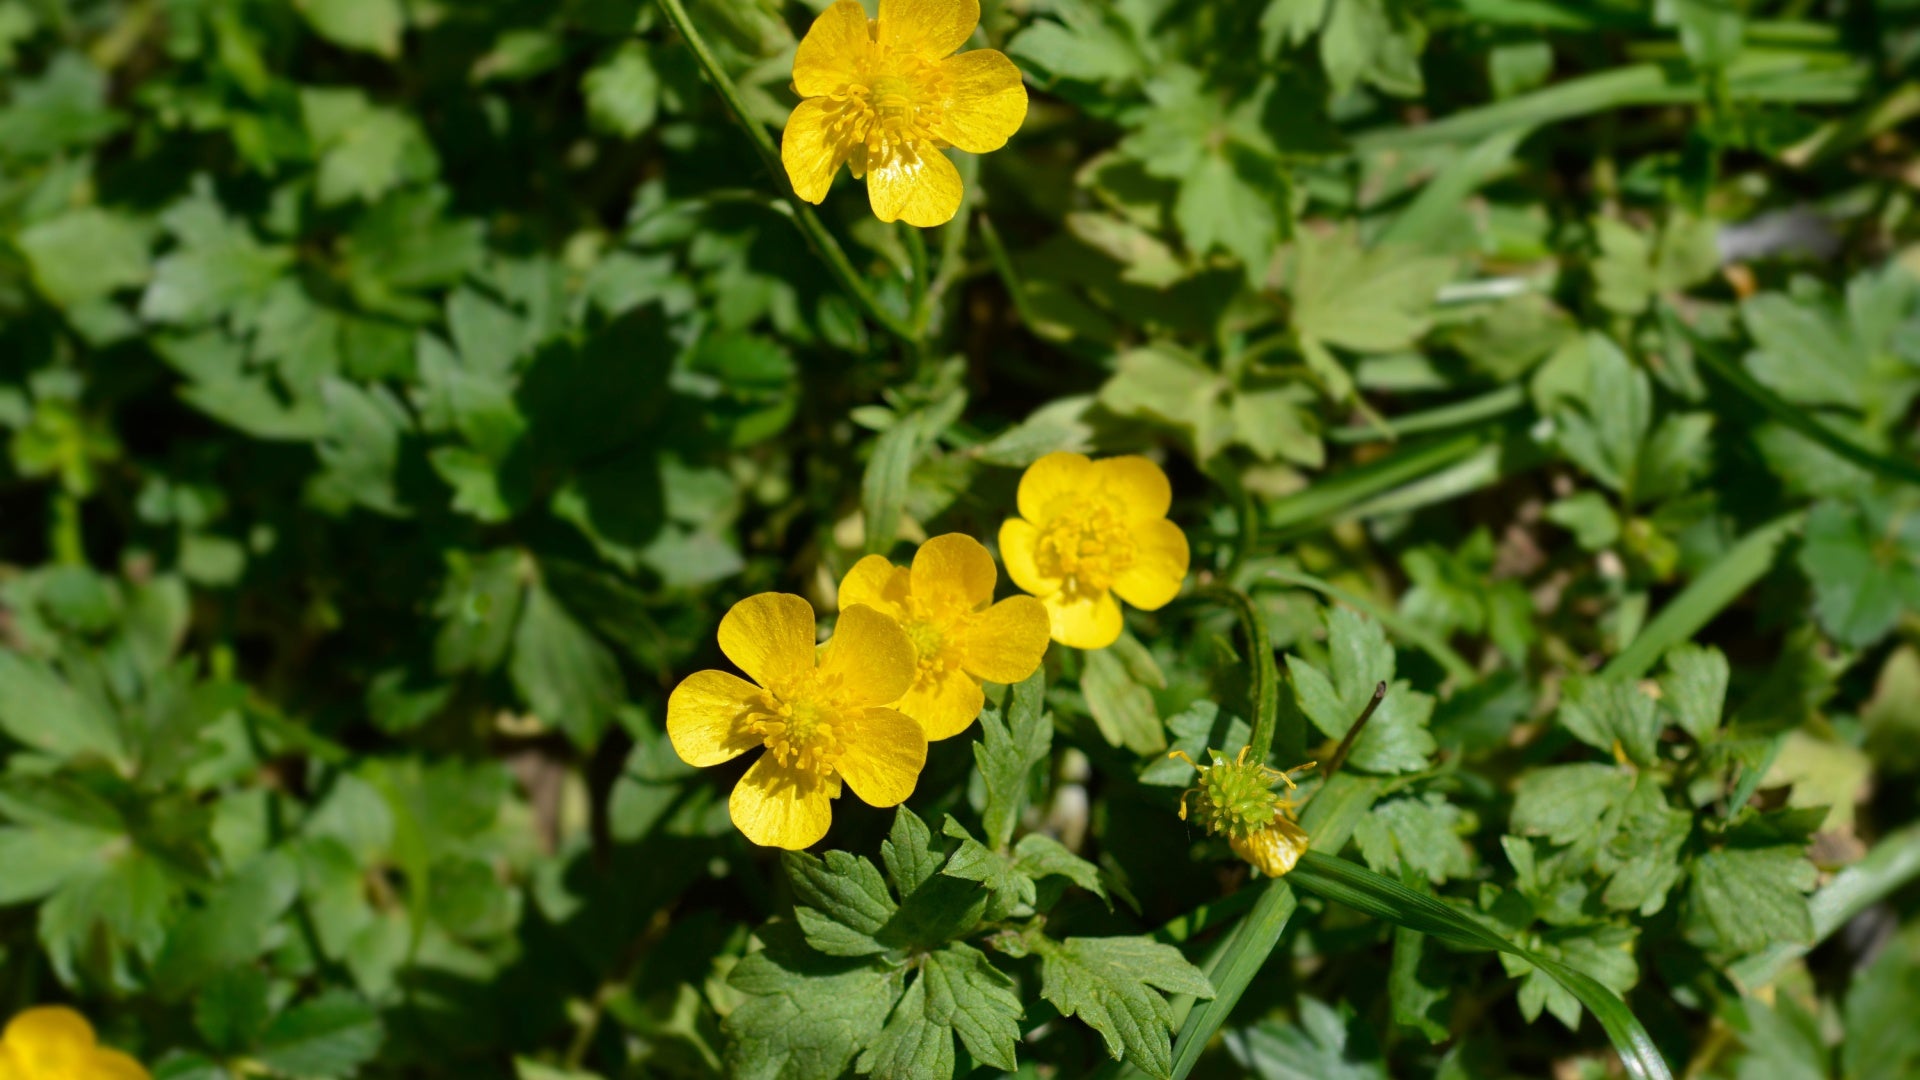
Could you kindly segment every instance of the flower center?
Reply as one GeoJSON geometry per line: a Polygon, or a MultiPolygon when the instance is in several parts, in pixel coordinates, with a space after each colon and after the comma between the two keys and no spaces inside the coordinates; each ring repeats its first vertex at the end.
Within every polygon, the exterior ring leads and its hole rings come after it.
{"type": "Polygon", "coordinates": [[[763,696],[764,712],[748,723],[752,731],[761,736],[769,752],[781,765],[826,776],[832,775],[835,764],[845,749],[845,739],[851,727],[852,711],[835,701],[816,684],[800,688],[792,697],[763,696]]]}
{"type": "Polygon", "coordinates": [[[918,669],[917,679],[937,674],[950,666],[947,657],[947,633],[949,620],[936,619],[933,611],[916,599],[909,601],[907,617],[900,622],[915,649],[918,669]]]}
{"type": "Polygon", "coordinates": [[[1130,532],[1110,507],[1098,504],[1086,504],[1053,518],[1040,531],[1036,552],[1037,567],[1042,574],[1065,582],[1063,590],[1069,595],[1102,592],[1110,588],[1117,577],[1133,565],[1137,556],[1137,546],[1130,532]]]}
{"type": "Polygon", "coordinates": [[[859,76],[831,96],[840,105],[830,127],[835,139],[848,149],[857,174],[900,158],[915,162],[923,152],[919,144],[946,145],[932,133],[944,114],[945,80],[939,67],[916,56],[881,53],[877,47],[859,76]]]}

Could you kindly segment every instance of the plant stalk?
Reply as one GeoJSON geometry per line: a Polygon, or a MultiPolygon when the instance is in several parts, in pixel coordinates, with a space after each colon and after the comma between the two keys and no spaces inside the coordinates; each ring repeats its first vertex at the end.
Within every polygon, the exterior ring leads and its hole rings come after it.
{"type": "Polygon", "coordinates": [[[857,272],[842,247],[808,203],[798,197],[787,178],[778,149],[764,128],[750,118],[735,82],[727,74],[694,23],[681,0],[658,0],[659,7],[688,45],[700,67],[739,126],[746,132],[783,198],[799,230],[839,284],[868,318],[906,345],[918,349],[922,342],[909,323],[884,308],[857,272]]]}

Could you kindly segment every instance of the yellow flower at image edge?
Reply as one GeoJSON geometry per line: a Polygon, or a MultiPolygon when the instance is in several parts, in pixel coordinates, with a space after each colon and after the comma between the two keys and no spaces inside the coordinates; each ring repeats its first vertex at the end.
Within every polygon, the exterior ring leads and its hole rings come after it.
{"type": "Polygon", "coordinates": [[[1039,598],[1049,611],[1053,640],[1080,649],[1103,649],[1118,639],[1124,622],[1116,596],[1143,610],[1156,610],[1175,598],[1184,580],[1191,556],[1183,530],[1165,518],[1171,503],[1171,487],[1162,469],[1145,457],[1125,456],[1094,461],[1081,454],[1057,452],[1038,459],[1022,476],[1017,495],[1020,517],[1005,521],[1000,532],[1001,555],[1010,576],[1019,587],[1039,598]]]}
{"type": "Polygon", "coordinates": [[[1001,148],[1023,123],[1029,103],[1019,70],[1004,54],[988,48],[952,55],[971,36],[981,16],[977,0],[880,0],[878,19],[870,20],[857,0],[838,0],[818,17],[796,50],[792,86],[804,99],[790,115],[782,139],[782,160],[797,195],[810,203],[822,202],[838,169],[845,164],[856,178],[865,177],[872,211],[883,221],[903,220],[916,227],[933,227],[952,220],[963,198],[963,184],[957,168],[941,151],[948,146],[979,155],[1001,148]]]}
{"type": "Polygon", "coordinates": [[[0,1035],[0,1080],[149,1080],[148,1070],[127,1054],[98,1044],[93,1028],[84,1017],[69,1008],[53,1006],[31,1008],[13,1017],[0,1035]]]}
{"type": "Polygon", "coordinates": [[[753,682],[716,670],[698,671],[680,683],[669,698],[666,728],[677,755],[696,768],[721,764],[760,745],[767,749],[742,778],[729,798],[732,821],[754,843],[797,850],[819,841],[831,823],[831,799],[840,795],[843,780],[863,800],[877,807],[895,806],[912,793],[926,758],[927,739],[918,723],[886,705],[901,698],[915,680],[916,654],[912,643],[896,621],[870,607],[852,606],[841,614],[833,637],[824,649],[816,649],[815,614],[805,599],[791,594],[763,593],[741,600],[722,619],[718,635],[721,649],[753,682]]]}
{"type": "Polygon", "coordinates": [[[984,706],[983,680],[1009,684],[1023,681],[1038,668],[1049,642],[1050,619],[1042,603],[1029,596],[1012,597],[990,606],[997,575],[991,554],[976,539],[956,533],[935,537],[918,548],[910,569],[894,565],[881,555],[868,555],[851,568],[840,585],[839,603],[843,610],[854,605],[867,605],[897,620],[914,644],[918,665],[915,681],[896,706],[921,724],[929,740],[945,739],[966,730],[984,706]]]}

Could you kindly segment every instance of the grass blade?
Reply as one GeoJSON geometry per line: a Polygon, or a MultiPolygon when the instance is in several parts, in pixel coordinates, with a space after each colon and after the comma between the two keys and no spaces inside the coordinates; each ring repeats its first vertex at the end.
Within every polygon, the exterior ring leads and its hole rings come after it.
{"type": "Polygon", "coordinates": [[[1645,1030],[1620,997],[1576,968],[1534,953],[1515,944],[1439,900],[1420,893],[1352,862],[1309,850],[1286,879],[1292,885],[1389,922],[1465,947],[1491,949],[1517,955],[1535,965],[1576,996],[1600,1023],[1619,1054],[1630,1076],[1652,1080],[1672,1080],[1668,1066],[1645,1030]]]}
{"type": "Polygon", "coordinates": [[[1417,445],[1405,447],[1377,460],[1319,480],[1306,489],[1272,502],[1267,509],[1265,527],[1274,534],[1268,542],[1292,539],[1339,519],[1345,512],[1367,500],[1437,472],[1500,440],[1501,427],[1490,425],[1417,445]]]}
{"type": "Polygon", "coordinates": [[[1212,1037],[1223,1024],[1275,947],[1298,905],[1292,889],[1282,880],[1271,880],[1254,887],[1264,890],[1252,911],[1217,952],[1206,970],[1217,996],[1189,1012],[1174,1045],[1175,1054],[1172,1078],[1183,1080],[1196,1065],[1212,1037]]]}
{"type": "Polygon", "coordinates": [[[1605,666],[1604,674],[1632,679],[1645,673],[1669,648],[1688,640],[1771,568],[1780,543],[1801,524],[1805,513],[1797,511],[1781,517],[1751,532],[1674,597],[1628,646],[1605,666]]]}

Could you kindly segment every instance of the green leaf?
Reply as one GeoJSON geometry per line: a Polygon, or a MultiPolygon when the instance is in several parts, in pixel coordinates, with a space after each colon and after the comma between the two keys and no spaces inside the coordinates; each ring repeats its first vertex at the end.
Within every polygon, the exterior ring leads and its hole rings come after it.
{"type": "Polygon", "coordinates": [[[401,33],[405,23],[404,11],[399,0],[296,0],[295,6],[320,36],[344,48],[373,53],[391,59],[399,55],[401,33]]]}
{"type": "Polygon", "coordinates": [[[1264,282],[1277,243],[1292,231],[1292,178],[1278,159],[1268,152],[1235,139],[1219,140],[1199,155],[1182,178],[1172,213],[1190,255],[1201,258],[1217,248],[1231,253],[1243,265],[1250,281],[1264,282]]]}
{"type": "Polygon", "coordinates": [[[1431,983],[1422,978],[1421,959],[1425,951],[1426,935],[1405,927],[1395,927],[1393,959],[1389,975],[1388,990],[1395,1023],[1420,1032],[1433,1045],[1449,1038],[1446,1010],[1450,987],[1431,983]]]}
{"type": "Polygon", "coordinates": [[[490,671],[504,659],[518,625],[524,587],[532,568],[520,550],[504,548],[476,556],[457,551],[448,553],[449,572],[433,613],[444,620],[434,645],[435,669],[443,675],[467,670],[490,671]]]}
{"type": "Polygon", "coordinates": [[[1032,833],[1022,838],[1014,852],[1014,868],[1036,881],[1048,876],[1060,876],[1099,896],[1111,908],[1112,904],[1097,866],[1074,854],[1058,841],[1044,834],[1032,833]]]}
{"type": "MultiPolygon", "coordinates": [[[[1215,703],[1201,699],[1167,720],[1167,726],[1174,736],[1171,748],[1183,752],[1193,761],[1205,761],[1208,749],[1232,750],[1248,744],[1251,736],[1251,726],[1241,718],[1223,714],[1215,703]]],[[[1140,773],[1140,782],[1147,785],[1183,788],[1191,787],[1194,776],[1193,766],[1170,756],[1162,756],[1149,763],[1140,773]]]]}
{"type": "Polygon", "coordinates": [[[292,859],[280,852],[270,852],[254,859],[211,897],[209,902],[174,925],[154,968],[155,989],[173,999],[195,988],[224,971],[252,962],[270,943],[268,933],[292,905],[299,890],[299,872],[292,859]]]}
{"type": "Polygon", "coordinates": [[[589,119],[597,129],[629,139],[635,138],[653,126],[658,112],[661,84],[645,44],[639,41],[631,41],[622,45],[587,72],[582,81],[582,90],[587,102],[589,119]]]}
{"type": "Polygon", "coordinates": [[[1294,328],[1304,338],[1361,352],[1386,352],[1411,346],[1428,328],[1430,311],[1439,289],[1452,277],[1453,265],[1450,259],[1410,254],[1404,249],[1386,247],[1364,250],[1352,229],[1341,229],[1323,234],[1305,231],[1297,238],[1290,278],[1294,307],[1292,316],[1294,328]]]}
{"type": "Polygon", "coordinates": [[[51,157],[64,149],[89,147],[105,140],[124,127],[125,117],[107,106],[108,74],[78,51],[64,50],[57,52],[37,79],[9,79],[12,86],[11,101],[0,113],[0,144],[9,158],[28,161],[51,157]]]}
{"type": "Polygon", "coordinates": [[[0,865],[7,866],[7,873],[0,877],[0,907],[43,899],[75,878],[98,874],[117,849],[126,846],[127,838],[119,831],[49,821],[28,827],[0,826],[0,865]]]}
{"type": "Polygon", "coordinates": [[[113,713],[69,684],[45,664],[13,650],[0,650],[0,731],[26,746],[63,759],[94,755],[123,767],[129,755],[113,713]]]}
{"type": "Polygon", "coordinates": [[[1172,1009],[1159,991],[1213,998],[1213,989],[1204,975],[1172,947],[1142,937],[1070,938],[1060,942],[1037,936],[1033,946],[1041,957],[1041,996],[1067,1016],[1076,1016],[1100,1033],[1112,1058],[1127,1061],[1157,1077],[1169,1077],[1172,1069],[1171,1032],[1175,1024],[1172,1009]]]}
{"type": "Polygon", "coordinates": [[[326,470],[310,482],[309,497],[324,507],[340,511],[356,504],[393,517],[407,516],[409,510],[400,503],[395,480],[402,436],[411,430],[411,416],[386,387],[377,385],[368,390],[342,379],[328,378],[320,385],[320,397],[326,411],[327,429],[314,448],[326,470]]]}
{"type": "Polygon", "coordinates": [[[319,156],[315,190],[320,205],[331,206],[354,200],[374,202],[401,185],[432,179],[439,171],[439,158],[416,119],[399,110],[374,106],[359,89],[308,88],[301,90],[300,101],[304,121],[319,156]]]}
{"type": "Polygon", "coordinates": [[[260,244],[246,224],[231,219],[208,187],[204,185],[164,213],[161,220],[178,245],[155,264],[152,279],[142,299],[141,315],[156,322],[184,324],[203,323],[263,299],[293,259],[291,249],[260,244]]]}
{"type": "Polygon", "coordinates": [[[1840,1049],[1844,1077],[1850,1080],[1912,1075],[1920,1065],[1920,1026],[1913,1025],[1912,1018],[1920,1013],[1920,961],[1911,938],[1897,938],[1851,982],[1844,1000],[1845,1036],[1840,1049]]]}
{"type": "Polygon", "coordinates": [[[1645,310],[1652,296],[1651,270],[1652,244],[1643,233],[1614,218],[1598,218],[1593,223],[1594,237],[1600,253],[1591,265],[1595,288],[1595,298],[1601,306],[1620,314],[1633,315],[1645,310]]]}
{"type": "Polygon", "coordinates": [[[1462,812],[1437,795],[1430,794],[1422,798],[1405,798],[1376,803],[1372,812],[1358,822],[1353,836],[1367,864],[1375,870],[1398,877],[1408,871],[1420,874],[1435,886],[1473,871],[1472,853],[1457,833],[1462,812]]]}
{"type": "Polygon", "coordinates": [[[898,910],[879,872],[869,860],[841,851],[828,851],[823,860],[803,852],[787,852],[781,856],[795,896],[795,919],[810,946],[831,956],[862,956],[883,953],[888,947],[874,938],[898,910]]]}
{"type": "MultiPolygon", "coordinates": [[[[1593,978],[1597,983],[1617,994],[1624,994],[1638,982],[1639,972],[1633,950],[1639,932],[1633,927],[1603,926],[1554,931],[1543,936],[1537,950],[1539,954],[1558,960],[1593,978]]],[[[1519,959],[1517,963],[1526,972],[1517,994],[1521,1012],[1529,1022],[1536,1020],[1544,1008],[1570,1030],[1578,1030],[1581,1011],[1580,999],[1567,987],[1539,968],[1519,959]]],[[[1509,974],[1521,974],[1512,961],[1508,964],[1509,974]]],[[[1516,960],[1505,955],[1503,960],[1516,960]]]]}
{"type": "Polygon", "coordinates": [[[151,270],[148,227],[122,214],[94,207],[70,211],[20,231],[14,242],[29,263],[37,289],[62,308],[71,308],[107,297],[118,290],[147,283],[151,270]]]}
{"type": "Polygon", "coordinates": [[[1808,517],[1798,562],[1814,587],[1814,611],[1823,629],[1843,644],[1862,648],[1878,641],[1890,631],[1905,610],[1920,609],[1920,519],[1910,513],[1893,513],[1879,501],[1853,505],[1827,501],[1816,505],[1808,517]]]}
{"type": "MultiPolygon", "coordinates": [[[[1030,778],[1035,767],[1050,757],[1053,732],[1052,718],[1044,711],[1045,675],[1041,668],[1026,680],[1013,686],[1004,722],[998,709],[988,705],[980,714],[981,739],[973,745],[973,755],[987,797],[982,817],[987,845],[997,849],[1007,846],[1028,804],[1030,778]]],[[[903,894],[912,891],[902,884],[903,894]]]]}
{"type": "Polygon", "coordinates": [[[1558,715],[1560,722],[1582,742],[1608,753],[1624,752],[1627,758],[1642,766],[1656,763],[1661,719],[1656,701],[1634,681],[1601,677],[1569,677],[1564,687],[1558,715]]]}
{"type": "Polygon", "coordinates": [[[1340,94],[1348,93],[1363,79],[1387,93],[1404,97],[1414,97],[1424,92],[1424,82],[1419,64],[1419,53],[1425,32],[1400,9],[1385,0],[1334,0],[1320,38],[1320,56],[1329,80],[1340,94]]]}
{"type": "Polygon", "coordinates": [[[1236,1060],[1258,1077],[1285,1080],[1385,1080],[1388,1075],[1383,1062],[1368,1057],[1362,1047],[1349,1047],[1351,1017],[1315,997],[1303,996],[1298,1001],[1298,1016],[1292,1025],[1271,1018],[1246,1028],[1229,1031],[1226,1045],[1236,1060]]]}
{"type": "Polygon", "coordinates": [[[1020,1035],[1018,1023],[1022,1010],[1011,979],[993,967],[982,952],[964,944],[955,943],[927,955],[918,978],[909,985],[879,1037],[859,1058],[856,1070],[883,1080],[952,1076],[955,1066],[954,1037],[958,1035],[975,1061],[1006,1071],[1016,1069],[1015,1045],[1020,1035]]]}
{"type": "Polygon", "coordinates": [[[1754,848],[1728,847],[1703,854],[1693,862],[1686,920],[1687,938],[1699,946],[1723,953],[1749,953],[1778,942],[1810,943],[1814,936],[1806,895],[1816,885],[1817,871],[1797,845],[1754,848]]]}
{"type": "MultiPolygon", "coordinates": [[[[1584,337],[1584,393],[1555,411],[1556,443],[1580,467],[1631,503],[1639,494],[1642,448],[1652,426],[1652,385],[1645,373],[1634,366],[1610,339],[1592,331],[1584,337]]],[[[1577,366],[1581,354],[1565,349],[1561,353],[1577,366]]]]}
{"type": "Polygon", "coordinates": [[[1669,890],[1681,880],[1681,852],[1692,832],[1693,815],[1669,806],[1664,790],[1653,774],[1640,774],[1620,811],[1619,826],[1598,853],[1595,869],[1611,876],[1601,899],[1612,910],[1636,911],[1645,918],[1663,910],[1669,890]]]}
{"type": "Polygon", "coordinates": [[[728,976],[729,985],[747,998],[724,1019],[722,1027],[729,1038],[728,1075],[745,1080],[837,1080],[853,1062],[857,1053],[874,1043],[901,993],[905,971],[874,961],[828,957],[805,948],[797,928],[776,922],[763,926],[757,935],[766,947],[741,959],[728,976]]]}
{"type": "Polygon", "coordinates": [[[1725,656],[1715,647],[1686,644],[1674,648],[1665,655],[1666,672],[1659,681],[1664,704],[1682,728],[1699,741],[1705,741],[1719,728],[1731,672],[1725,656]]]}
{"type": "Polygon", "coordinates": [[[1228,387],[1224,377],[1184,350],[1169,344],[1154,344],[1125,351],[1115,360],[1115,373],[1102,387],[1098,398],[1103,406],[1120,416],[1135,416],[1159,420],[1187,433],[1202,461],[1217,453],[1233,436],[1233,423],[1222,396],[1228,387]]]}
{"type": "Polygon", "coordinates": [[[1804,406],[1833,406],[1855,410],[1862,408],[1867,361],[1846,325],[1833,313],[1778,292],[1762,292],[1742,303],[1741,317],[1758,348],[1745,357],[1745,366],[1757,380],[1791,402],[1804,406]]]}
{"type": "Polygon", "coordinates": [[[1137,682],[1129,669],[1110,649],[1087,652],[1080,682],[1088,709],[1106,742],[1143,756],[1158,753],[1166,748],[1165,734],[1149,688],[1137,682]]]}
{"type": "Polygon", "coordinates": [[[1387,695],[1351,749],[1347,764],[1359,770],[1382,773],[1409,772],[1424,768],[1437,745],[1428,729],[1435,701],[1428,695],[1413,691],[1405,680],[1393,681],[1396,658],[1379,622],[1342,607],[1327,613],[1330,674],[1290,654],[1287,663],[1296,700],[1308,719],[1328,738],[1342,738],[1367,705],[1380,681],[1390,682],[1387,695]]]}
{"type": "Polygon", "coordinates": [[[272,1005],[269,1000],[270,982],[265,972],[254,966],[239,966],[217,973],[193,998],[194,1024],[211,1049],[223,1054],[236,1054],[252,1047],[272,1015],[272,1005]]]}
{"type": "Polygon", "coordinates": [[[563,730],[577,746],[591,747],[626,696],[625,684],[613,654],[561,605],[544,587],[536,585],[526,591],[524,610],[513,638],[513,655],[509,670],[515,686],[537,717],[563,730]]]}
{"type": "Polygon", "coordinates": [[[985,913],[987,920],[1000,920],[1020,911],[1029,911],[1037,898],[1035,882],[1003,855],[979,843],[953,817],[947,816],[943,825],[943,834],[961,841],[958,848],[941,872],[945,876],[979,883],[987,887],[993,898],[985,913]]]}
{"type": "Polygon", "coordinates": [[[1625,800],[1634,783],[1632,774],[1611,764],[1581,763],[1530,770],[1516,784],[1511,826],[1526,835],[1543,836],[1555,844],[1571,844],[1585,840],[1602,839],[1609,812],[1625,800]]]}
{"type": "Polygon", "coordinates": [[[880,1080],[908,1080],[919,1077],[952,1077],[957,1063],[952,1033],[930,1015],[925,975],[909,984],[877,1037],[861,1051],[856,1064],[857,1071],[880,1080]]]}
{"type": "Polygon", "coordinates": [[[291,1008],[274,1019],[263,1032],[253,1056],[272,1073],[296,1080],[332,1080],[354,1076],[361,1066],[372,1060],[385,1040],[385,1029],[377,1013],[359,998],[345,991],[331,990],[310,1001],[291,1008]]]}
{"type": "Polygon", "coordinates": [[[923,821],[903,804],[897,808],[895,821],[888,838],[881,843],[881,856],[888,876],[901,897],[910,897],[937,874],[948,853],[944,848],[935,845],[930,831],[923,821]]]}

